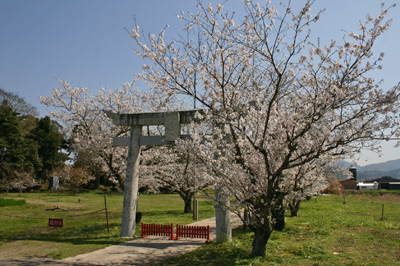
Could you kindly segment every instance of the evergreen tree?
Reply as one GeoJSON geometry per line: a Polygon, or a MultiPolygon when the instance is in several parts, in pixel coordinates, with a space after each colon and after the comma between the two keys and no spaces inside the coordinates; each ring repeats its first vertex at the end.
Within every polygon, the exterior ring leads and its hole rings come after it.
{"type": "Polygon", "coordinates": [[[1,162],[10,165],[13,169],[28,170],[32,169],[32,164],[28,161],[26,159],[28,152],[22,132],[22,127],[20,119],[18,117],[18,113],[14,112],[12,108],[8,104],[5,100],[0,107],[0,158],[1,162]]]}
{"type": "Polygon", "coordinates": [[[36,175],[42,179],[47,179],[53,172],[55,170],[62,166],[66,159],[66,155],[62,151],[62,149],[65,148],[65,142],[64,137],[59,131],[59,125],[46,116],[46,117],[39,119],[36,127],[32,131],[32,136],[35,141],[38,145],[38,153],[40,160],[41,158],[42,166],[40,170],[39,168],[36,175]]]}
{"type": "Polygon", "coordinates": [[[35,154],[37,154],[37,150],[30,148],[33,148],[24,136],[21,121],[18,115],[18,113],[13,110],[5,99],[0,106],[0,182],[2,187],[7,191],[11,188],[10,183],[18,176],[17,174],[22,172],[29,173],[33,172],[34,166],[34,162],[35,154]]]}

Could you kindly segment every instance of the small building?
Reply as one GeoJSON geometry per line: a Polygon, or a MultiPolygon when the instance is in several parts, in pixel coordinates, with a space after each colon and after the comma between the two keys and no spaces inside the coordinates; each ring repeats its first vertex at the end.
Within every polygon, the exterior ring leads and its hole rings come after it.
{"type": "Polygon", "coordinates": [[[389,189],[394,190],[400,190],[400,182],[390,182],[389,185],[389,189]]]}
{"type": "Polygon", "coordinates": [[[348,180],[344,180],[340,181],[340,182],[344,189],[357,189],[357,186],[358,182],[353,179],[346,179],[348,180]]]}
{"type": "Polygon", "coordinates": [[[374,190],[378,189],[378,184],[377,182],[371,183],[359,182],[357,185],[357,189],[360,190],[374,190]]]}
{"type": "Polygon", "coordinates": [[[389,176],[383,176],[383,177],[376,179],[366,181],[363,183],[372,183],[377,182],[378,184],[378,189],[400,189],[400,180],[389,176]]]}

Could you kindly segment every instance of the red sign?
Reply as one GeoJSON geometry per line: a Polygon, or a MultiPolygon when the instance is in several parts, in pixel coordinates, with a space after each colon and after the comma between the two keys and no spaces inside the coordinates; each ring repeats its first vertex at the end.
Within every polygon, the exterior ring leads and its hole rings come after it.
{"type": "Polygon", "coordinates": [[[54,227],[63,227],[63,219],[55,219],[49,218],[49,226],[54,227]]]}

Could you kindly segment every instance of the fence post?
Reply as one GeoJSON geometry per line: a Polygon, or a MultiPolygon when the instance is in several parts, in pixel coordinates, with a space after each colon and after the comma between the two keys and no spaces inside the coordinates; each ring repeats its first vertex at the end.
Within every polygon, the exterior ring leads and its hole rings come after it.
{"type": "Polygon", "coordinates": [[[196,199],[194,199],[193,204],[193,220],[198,220],[198,200],[196,199]]]}
{"type": "Polygon", "coordinates": [[[104,196],[105,204],[105,209],[106,215],[107,225],[108,233],[110,231],[109,228],[109,221],[108,214],[107,205],[106,196],[104,196]]]}
{"type": "Polygon", "coordinates": [[[343,204],[346,204],[346,197],[344,189],[343,192],[343,204]]]}
{"type": "Polygon", "coordinates": [[[146,237],[144,235],[144,225],[145,224],[141,223],[141,234],[142,232],[141,238],[142,238],[146,237]]]}
{"type": "Polygon", "coordinates": [[[170,240],[174,240],[175,238],[174,239],[174,234],[173,223],[171,223],[171,227],[170,228],[171,232],[170,236],[170,240]]]}

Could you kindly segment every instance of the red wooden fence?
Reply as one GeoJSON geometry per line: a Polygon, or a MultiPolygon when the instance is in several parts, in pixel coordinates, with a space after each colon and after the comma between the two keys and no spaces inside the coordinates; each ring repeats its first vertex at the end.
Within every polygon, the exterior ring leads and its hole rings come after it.
{"type": "Polygon", "coordinates": [[[200,238],[204,238],[208,240],[206,241],[210,241],[210,227],[208,226],[185,226],[177,225],[176,232],[176,240],[178,240],[180,236],[181,237],[200,238]]]}
{"type": "Polygon", "coordinates": [[[173,224],[171,223],[170,225],[154,224],[146,224],[142,223],[142,228],[141,226],[142,234],[141,238],[144,238],[149,235],[162,236],[170,236],[169,240],[170,239],[171,240],[175,239],[174,237],[174,233],[173,224]]]}

